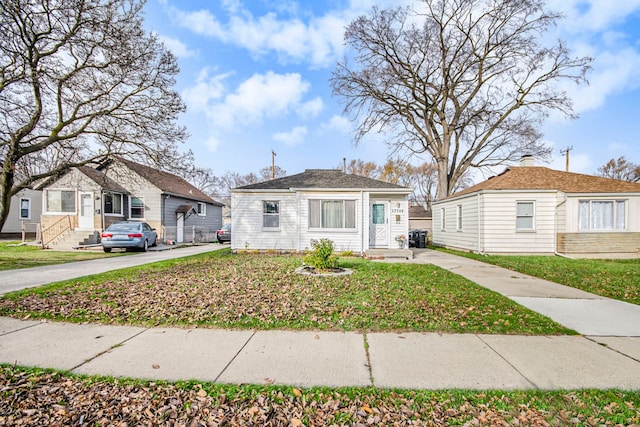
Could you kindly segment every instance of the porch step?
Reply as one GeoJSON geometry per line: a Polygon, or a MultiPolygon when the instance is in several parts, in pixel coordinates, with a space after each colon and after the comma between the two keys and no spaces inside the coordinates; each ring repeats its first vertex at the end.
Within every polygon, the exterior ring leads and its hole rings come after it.
{"type": "Polygon", "coordinates": [[[80,246],[90,245],[99,243],[99,232],[95,231],[79,230],[70,230],[50,244],[48,249],[60,251],[71,251],[80,246]]]}
{"type": "Polygon", "coordinates": [[[413,251],[409,249],[371,249],[365,252],[365,259],[413,259],[413,251]]]}

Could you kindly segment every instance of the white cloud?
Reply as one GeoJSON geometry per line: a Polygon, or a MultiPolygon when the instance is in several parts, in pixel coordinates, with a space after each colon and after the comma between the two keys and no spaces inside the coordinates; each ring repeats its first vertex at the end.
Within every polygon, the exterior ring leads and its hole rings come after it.
{"type": "Polygon", "coordinates": [[[210,76],[210,68],[203,68],[200,72],[196,80],[196,84],[185,89],[182,93],[183,99],[187,105],[187,109],[199,112],[205,112],[209,111],[212,102],[221,98],[225,92],[224,80],[230,75],[229,73],[210,76]]]}
{"type": "Polygon", "coordinates": [[[283,143],[288,146],[292,146],[297,145],[303,142],[305,137],[308,132],[307,127],[299,126],[294,128],[289,132],[276,133],[271,137],[275,140],[283,143]]]}
{"type": "Polygon", "coordinates": [[[352,122],[348,119],[339,115],[335,115],[330,118],[328,122],[322,124],[322,128],[329,131],[333,131],[345,134],[349,133],[353,130],[353,126],[352,122]]]}
{"type": "Polygon", "coordinates": [[[213,152],[217,151],[217,148],[220,146],[221,142],[218,137],[214,135],[210,135],[205,142],[205,145],[208,151],[213,152]]]}
{"type": "Polygon", "coordinates": [[[186,58],[196,56],[199,52],[196,50],[191,50],[181,41],[177,39],[166,36],[158,35],[158,37],[167,48],[177,57],[182,58],[186,58]]]}
{"type": "Polygon", "coordinates": [[[300,109],[298,110],[298,114],[304,118],[315,117],[323,110],[324,104],[322,98],[317,97],[301,105],[300,109]]]}
{"type": "Polygon", "coordinates": [[[640,9],[640,0],[617,0],[613,1],[593,0],[551,0],[548,5],[551,10],[564,12],[566,18],[562,25],[563,29],[572,32],[583,32],[602,31],[609,27],[622,21],[627,17],[640,9]]]}
{"type": "Polygon", "coordinates": [[[208,114],[215,125],[230,128],[248,123],[258,123],[267,117],[278,117],[288,114],[304,105],[301,101],[303,96],[310,88],[310,84],[302,79],[298,73],[280,74],[269,72],[265,74],[255,74],[239,85],[235,92],[226,95],[221,103],[212,106],[208,114]]]}

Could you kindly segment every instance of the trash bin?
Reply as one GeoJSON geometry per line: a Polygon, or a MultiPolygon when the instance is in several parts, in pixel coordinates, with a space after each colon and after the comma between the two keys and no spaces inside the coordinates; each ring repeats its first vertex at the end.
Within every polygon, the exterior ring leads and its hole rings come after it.
{"type": "Polygon", "coordinates": [[[412,230],[410,231],[409,232],[409,247],[417,247],[418,245],[419,234],[418,230],[412,230]]]}
{"type": "Polygon", "coordinates": [[[419,230],[418,232],[417,247],[420,248],[426,248],[426,243],[427,239],[426,238],[427,234],[427,230],[419,230]]]}

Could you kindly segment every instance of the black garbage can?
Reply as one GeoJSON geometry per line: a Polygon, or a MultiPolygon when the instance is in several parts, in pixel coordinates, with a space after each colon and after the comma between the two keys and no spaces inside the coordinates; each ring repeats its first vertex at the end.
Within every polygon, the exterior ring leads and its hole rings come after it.
{"type": "Polygon", "coordinates": [[[416,230],[410,230],[409,233],[409,247],[416,247],[418,246],[419,232],[416,230]]]}
{"type": "Polygon", "coordinates": [[[420,248],[426,248],[426,244],[427,238],[426,240],[427,234],[427,230],[419,230],[418,232],[417,247],[420,248]]]}

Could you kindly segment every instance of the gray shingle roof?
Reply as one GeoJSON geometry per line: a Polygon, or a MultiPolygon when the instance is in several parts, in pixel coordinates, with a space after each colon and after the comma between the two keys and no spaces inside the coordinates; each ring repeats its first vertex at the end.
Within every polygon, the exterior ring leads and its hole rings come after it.
{"type": "Polygon", "coordinates": [[[164,192],[183,197],[189,199],[206,202],[218,206],[223,206],[224,204],[216,201],[179,176],[165,172],[121,158],[116,159],[121,162],[130,169],[159,188],[164,192]]]}
{"type": "Polygon", "coordinates": [[[113,191],[119,193],[125,194],[129,194],[128,190],[123,187],[110,178],[105,175],[102,171],[99,171],[87,165],[76,168],[81,172],[99,185],[104,190],[113,191]]]}
{"type": "Polygon", "coordinates": [[[347,174],[337,169],[307,169],[302,173],[259,183],[239,187],[233,190],[279,190],[302,189],[356,189],[361,190],[365,189],[394,190],[405,190],[410,193],[410,188],[378,180],[357,175],[347,174]]]}

